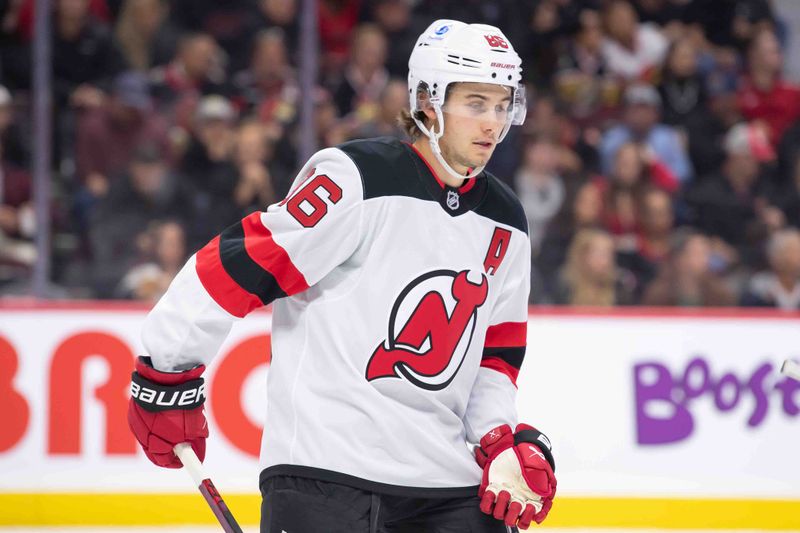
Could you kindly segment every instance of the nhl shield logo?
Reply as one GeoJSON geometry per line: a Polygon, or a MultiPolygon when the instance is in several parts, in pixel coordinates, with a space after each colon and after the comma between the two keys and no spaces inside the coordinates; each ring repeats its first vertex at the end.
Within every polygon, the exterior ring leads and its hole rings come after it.
{"type": "Polygon", "coordinates": [[[446,204],[449,209],[454,210],[458,209],[460,204],[460,197],[457,191],[447,191],[446,204]]]}

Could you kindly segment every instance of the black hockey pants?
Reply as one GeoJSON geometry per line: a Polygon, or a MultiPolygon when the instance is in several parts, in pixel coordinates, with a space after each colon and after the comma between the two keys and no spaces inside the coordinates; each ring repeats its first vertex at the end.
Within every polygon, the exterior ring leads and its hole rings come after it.
{"type": "Polygon", "coordinates": [[[300,477],[284,476],[274,476],[264,480],[260,488],[263,495],[260,533],[506,533],[516,530],[481,512],[477,496],[465,498],[419,498],[381,495],[339,484],[300,477]]]}

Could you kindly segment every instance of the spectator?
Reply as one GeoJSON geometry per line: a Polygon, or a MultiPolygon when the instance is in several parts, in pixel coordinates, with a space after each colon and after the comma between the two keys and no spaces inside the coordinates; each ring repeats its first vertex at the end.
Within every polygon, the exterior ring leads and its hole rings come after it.
{"type": "Polygon", "coordinates": [[[550,222],[560,211],[565,198],[565,186],[562,178],[559,174],[558,163],[558,147],[550,140],[546,138],[540,138],[529,141],[525,147],[523,164],[517,172],[514,178],[515,189],[527,216],[529,233],[532,247],[534,251],[538,251],[546,229],[550,222]]]}
{"type": "Polygon", "coordinates": [[[742,121],[742,117],[737,100],[736,79],[730,79],[725,76],[719,76],[715,73],[709,83],[708,100],[708,107],[705,111],[701,110],[691,114],[686,119],[686,132],[688,136],[690,157],[696,179],[701,179],[717,171],[722,165],[725,159],[725,153],[723,148],[725,135],[733,126],[742,121]]]}
{"type": "Polygon", "coordinates": [[[114,38],[107,26],[91,16],[89,6],[89,0],[57,0],[56,5],[52,51],[53,77],[56,104],[60,109],[68,103],[79,108],[92,108],[101,105],[110,80],[125,68],[125,61],[114,38]]]}
{"type": "Polygon", "coordinates": [[[757,265],[759,260],[760,241],[769,230],[777,229],[784,224],[785,218],[779,209],[769,204],[770,190],[768,179],[759,166],[759,158],[770,157],[769,146],[762,137],[761,143],[757,142],[756,130],[746,124],[739,124],[731,129],[725,138],[724,146],[726,158],[720,171],[703,179],[698,185],[687,191],[686,201],[691,209],[690,220],[694,226],[706,234],[718,237],[737,248],[745,264],[757,265]]]}
{"type": "Polygon", "coordinates": [[[664,123],[673,126],[685,127],[691,117],[699,113],[705,116],[705,110],[707,103],[707,96],[704,81],[698,71],[697,56],[697,51],[691,39],[683,38],[673,43],[668,52],[660,83],[658,88],[662,103],[662,115],[664,123]]]}
{"type": "Polygon", "coordinates": [[[297,118],[299,110],[300,89],[297,83],[295,70],[289,62],[284,33],[280,28],[270,28],[259,33],[256,38],[250,67],[236,74],[233,81],[238,99],[247,113],[255,115],[258,119],[269,125],[273,139],[278,139],[283,135],[285,127],[297,118]]]}
{"type": "Polygon", "coordinates": [[[171,161],[168,137],[168,126],[165,120],[154,112],[152,105],[146,76],[140,72],[130,71],[120,75],[115,79],[111,96],[103,105],[82,115],[78,121],[76,145],[76,161],[78,177],[94,197],[104,196],[108,189],[110,180],[126,169],[136,148],[146,142],[154,143],[171,161]]]}
{"type": "Polygon", "coordinates": [[[603,54],[610,72],[626,80],[632,81],[641,80],[652,80],[656,69],[663,60],[667,51],[668,43],[657,26],[650,24],[640,24],[636,11],[627,0],[613,0],[607,6],[604,12],[604,20],[607,37],[603,45],[603,54]]]}
{"type": "Polygon", "coordinates": [[[617,257],[618,264],[632,274],[636,281],[635,285],[636,299],[640,300],[644,289],[653,279],[668,255],[671,236],[673,232],[675,220],[671,196],[658,188],[651,187],[644,190],[638,197],[636,208],[639,231],[636,236],[635,248],[628,250],[618,250],[617,257]]]}
{"type": "Polygon", "coordinates": [[[387,57],[385,64],[390,76],[403,78],[407,76],[408,68],[408,59],[418,36],[424,28],[417,24],[413,24],[412,14],[413,0],[375,0],[371,6],[371,12],[372,18],[391,44],[387,51],[387,57]]]}
{"type": "Polygon", "coordinates": [[[741,300],[741,306],[773,307],[788,311],[800,310],[800,231],[794,228],[790,228],[777,231],[769,239],[766,252],[769,261],[770,269],[759,273],[751,278],[741,300]]]}
{"type": "MultiPolygon", "coordinates": [[[[559,165],[564,173],[579,174],[584,170],[584,164],[590,166],[586,161],[591,162],[596,160],[596,151],[595,146],[582,145],[586,138],[596,134],[595,143],[599,141],[600,135],[597,128],[589,128],[581,137],[581,132],[574,122],[568,117],[555,99],[549,95],[541,95],[534,99],[532,106],[529,110],[525,125],[518,135],[526,135],[531,137],[552,139],[557,144],[559,165]],[[580,157],[576,151],[581,151],[580,157]]],[[[513,135],[499,145],[488,169],[502,180],[510,182],[513,175],[521,162],[520,152],[521,138],[519,143],[513,135]]]]}
{"type": "Polygon", "coordinates": [[[620,272],[616,265],[613,240],[610,235],[601,230],[584,229],[577,233],[569,248],[567,260],[562,272],[560,290],[557,296],[557,303],[585,306],[604,306],[625,305],[633,303],[628,276],[620,272]]]}
{"type": "Polygon", "coordinates": [[[711,244],[708,238],[692,231],[679,231],[673,235],[668,258],[661,268],[657,278],[646,287],[642,303],[645,305],[694,307],[698,306],[711,307],[731,306],[735,304],[736,298],[732,291],[710,270],[711,244]]]}
{"type": "Polygon", "coordinates": [[[157,147],[145,144],[137,149],[123,178],[112,185],[107,196],[101,200],[93,214],[90,232],[93,256],[92,276],[91,281],[96,296],[102,298],[110,297],[124,275],[148,250],[147,232],[152,220],[168,218],[188,221],[191,217],[191,202],[187,202],[190,194],[183,183],[169,171],[166,161],[157,147]]]}
{"type": "Polygon", "coordinates": [[[662,190],[655,188],[650,188],[642,195],[639,207],[641,224],[641,232],[638,247],[638,255],[643,259],[654,266],[658,266],[667,258],[670,244],[670,237],[673,231],[675,219],[672,198],[662,190]]]}
{"type": "Polygon", "coordinates": [[[19,0],[7,1],[0,2],[0,79],[4,86],[13,90],[30,87],[30,58],[31,50],[28,43],[29,39],[23,35],[20,26],[20,21],[23,9],[23,2],[19,0]]]}
{"type": "Polygon", "coordinates": [[[116,298],[133,299],[143,301],[154,304],[163,294],[188,257],[185,232],[181,223],[175,221],[155,222],[141,238],[143,251],[148,257],[147,261],[132,268],[125,274],[115,292],[116,298]]]}
{"type": "Polygon", "coordinates": [[[268,167],[272,152],[272,145],[267,135],[267,128],[261,123],[254,120],[242,122],[237,133],[235,159],[239,175],[241,176],[234,192],[234,201],[246,212],[262,210],[277,200],[272,183],[271,173],[268,167]]]}
{"type": "Polygon", "coordinates": [[[605,206],[604,223],[607,230],[614,236],[617,249],[622,252],[631,253],[637,249],[640,226],[637,206],[644,191],[651,187],[656,187],[668,193],[674,193],[677,188],[677,180],[666,167],[650,155],[647,148],[635,143],[628,142],[622,145],[616,154],[614,167],[608,181],[595,180],[603,193],[605,206]]]}
{"type": "Polygon", "coordinates": [[[341,71],[348,57],[353,55],[352,46],[358,45],[353,38],[363,2],[362,0],[319,0],[318,7],[320,38],[320,49],[324,51],[320,67],[323,75],[323,79],[330,78],[333,74],[341,71]]]}
{"type": "Polygon", "coordinates": [[[536,298],[537,303],[553,300],[552,290],[558,285],[558,272],[566,259],[566,252],[575,235],[583,229],[592,229],[601,228],[603,211],[602,197],[599,189],[594,182],[583,182],[572,194],[568,194],[567,199],[562,205],[562,209],[551,222],[546,231],[538,252],[534,254],[533,264],[544,286],[532,291],[532,298],[536,298]]]}
{"type": "MultiPolygon", "coordinates": [[[[518,18],[524,21],[529,21],[523,35],[527,42],[525,47],[520,52],[526,65],[524,78],[538,88],[546,88],[557,68],[558,50],[562,33],[571,26],[567,13],[562,8],[568,5],[568,2],[559,2],[551,0],[520,3],[521,12],[516,14],[518,18]]],[[[512,6],[505,5],[507,16],[514,17],[516,9],[508,9],[512,6]]],[[[509,36],[515,43],[513,25],[509,36]]],[[[507,27],[511,25],[511,21],[508,22],[497,27],[507,27]]],[[[484,22],[479,17],[476,21],[484,22]]],[[[458,2],[462,4],[467,2],[458,2]]]]}
{"type": "Polygon", "coordinates": [[[381,95],[379,103],[380,107],[376,117],[372,120],[356,125],[352,135],[353,138],[367,138],[381,136],[388,136],[402,139],[406,138],[406,134],[401,126],[397,123],[397,118],[402,110],[408,105],[408,98],[407,85],[404,80],[394,79],[387,84],[381,95]]]}
{"type": "Polygon", "coordinates": [[[372,24],[365,24],[358,27],[354,33],[349,59],[343,70],[343,78],[334,92],[334,99],[340,115],[344,116],[354,112],[361,121],[373,120],[377,114],[378,101],[389,80],[388,73],[384,65],[386,59],[387,41],[380,28],[372,24]]]}
{"type": "Polygon", "coordinates": [[[618,82],[611,76],[602,53],[603,37],[602,23],[599,13],[593,10],[585,10],[580,13],[579,26],[573,38],[567,42],[564,52],[559,56],[555,84],[558,97],[567,107],[572,118],[578,120],[581,124],[592,125],[609,118],[611,110],[618,104],[621,89],[618,82]]]}
{"type": "Polygon", "coordinates": [[[660,189],[670,194],[677,194],[680,185],[677,178],[666,165],[661,162],[652,152],[648,146],[631,142],[627,142],[620,147],[615,157],[613,170],[611,176],[611,181],[629,189],[635,189],[650,186],[660,189]]]}
{"type": "Polygon", "coordinates": [[[222,51],[212,37],[206,34],[197,33],[186,35],[179,41],[175,57],[167,65],[153,69],[150,74],[153,85],[153,93],[158,110],[168,116],[173,124],[185,130],[190,129],[192,115],[199,99],[206,94],[225,94],[227,88],[222,51]]]}
{"type": "Polygon", "coordinates": [[[612,167],[615,155],[622,144],[631,141],[638,143],[646,147],[653,160],[662,163],[683,184],[692,177],[692,171],[685,145],[682,138],[674,128],[659,123],[661,101],[657,91],[649,84],[634,84],[627,88],[624,95],[624,110],[622,123],[609,129],[603,137],[600,148],[601,164],[604,173],[608,174],[612,167]]]}
{"type": "Polygon", "coordinates": [[[145,72],[156,66],[167,64],[174,55],[177,46],[178,36],[177,29],[173,27],[168,18],[169,10],[166,0],[126,0],[123,4],[116,28],[116,36],[125,57],[130,68],[145,72]]]}
{"type": "MultiPolygon", "coordinates": [[[[314,108],[314,122],[317,135],[316,146],[334,146],[350,139],[350,133],[345,121],[340,118],[330,92],[322,87],[316,87],[312,93],[314,108]]],[[[300,122],[297,120],[288,127],[285,135],[278,140],[275,149],[275,154],[272,164],[284,170],[279,178],[277,173],[273,173],[275,191],[279,197],[283,197],[288,191],[297,169],[297,152],[300,145],[300,122]]]]}
{"type": "Polygon", "coordinates": [[[228,99],[218,95],[203,97],[197,108],[190,145],[180,164],[180,171],[187,181],[196,190],[194,195],[196,216],[190,229],[190,242],[192,248],[203,244],[240,218],[241,211],[234,201],[234,192],[239,182],[239,171],[234,160],[236,137],[236,128],[237,113],[228,99]]]}
{"type": "Polygon", "coordinates": [[[747,57],[747,72],[742,81],[739,91],[738,99],[744,117],[751,121],[758,120],[765,124],[770,142],[776,148],[784,132],[800,115],[800,88],[782,79],[783,57],[777,37],[771,30],[762,30],[756,34],[748,48],[747,57]]]}

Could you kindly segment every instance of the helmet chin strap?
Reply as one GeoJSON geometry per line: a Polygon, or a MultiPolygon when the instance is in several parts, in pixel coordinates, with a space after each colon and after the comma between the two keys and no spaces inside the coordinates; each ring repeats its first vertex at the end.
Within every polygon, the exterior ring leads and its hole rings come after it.
{"type": "Polygon", "coordinates": [[[443,114],[439,105],[433,105],[440,127],[438,133],[433,127],[429,130],[422,122],[415,118],[414,121],[420,129],[428,138],[433,153],[437,160],[445,169],[450,175],[458,179],[471,179],[480,175],[484,169],[485,165],[475,168],[470,174],[460,174],[449,165],[445,160],[443,156],[438,142],[444,131],[444,119],[443,114]]]}

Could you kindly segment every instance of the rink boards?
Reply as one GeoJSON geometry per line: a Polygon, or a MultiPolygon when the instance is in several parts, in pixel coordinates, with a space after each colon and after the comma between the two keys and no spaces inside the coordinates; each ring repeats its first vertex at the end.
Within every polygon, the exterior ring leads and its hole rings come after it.
{"type": "MultiPolygon", "coordinates": [[[[800,530],[800,384],[778,375],[781,362],[788,357],[800,360],[800,316],[770,312],[631,310],[617,312],[532,309],[529,319],[527,356],[518,380],[520,418],[543,429],[552,439],[558,467],[559,495],[547,525],[570,527],[635,527],[800,530]]],[[[134,354],[140,353],[139,327],[147,310],[135,305],[98,304],[0,305],[0,525],[89,524],[208,524],[214,521],[183,472],[153,468],[137,447],[126,426],[127,390],[134,354]]],[[[239,521],[252,524],[258,521],[257,457],[265,400],[265,378],[268,371],[270,314],[258,311],[237,324],[207,374],[209,397],[207,408],[211,430],[206,465],[239,521]]]]}

